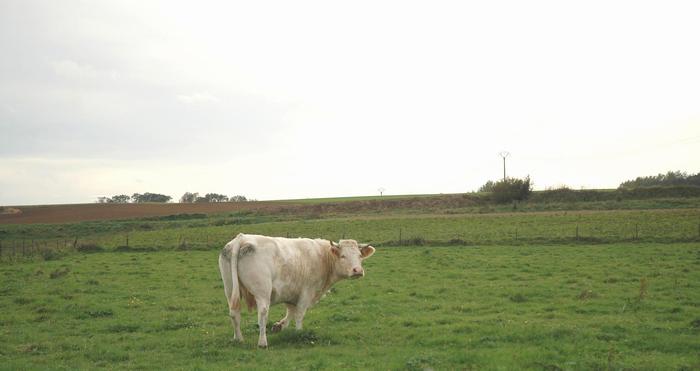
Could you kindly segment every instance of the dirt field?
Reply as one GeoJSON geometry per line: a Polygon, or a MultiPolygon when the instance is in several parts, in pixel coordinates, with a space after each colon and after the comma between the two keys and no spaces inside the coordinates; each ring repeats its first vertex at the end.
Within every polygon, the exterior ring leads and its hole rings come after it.
{"type": "Polygon", "coordinates": [[[196,213],[211,214],[245,210],[292,214],[312,214],[380,212],[392,209],[422,209],[470,206],[476,204],[472,198],[461,195],[435,195],[433,196],[399,196],[383,198],[362,198],[328,199],[336,202],[323,202],[323,199],[307,201],[301,200],[248,202],[238,203],[231,202],[182,204],[178,203],[117,204],[80,204],[29,206],[16,206],[0,208],[0,224],[62,223],[86,221],[124,219],[181,214],[192,214],[196,213]]]}
{"type": "Polygon", "coordinates": [[[262,210],[284,206],[283,202],[259,202],[227,203],[205,203],[185,204],[175,203],[153,204],[80,204],[33,206],[12,206],[12,212],[0,213],[0,224],[56,223],[65,223],[98,220],[105,220],[126,219],[143,217],[160,216],[188,213],[201,213],[206,214],[245,210],[262,210]]]}

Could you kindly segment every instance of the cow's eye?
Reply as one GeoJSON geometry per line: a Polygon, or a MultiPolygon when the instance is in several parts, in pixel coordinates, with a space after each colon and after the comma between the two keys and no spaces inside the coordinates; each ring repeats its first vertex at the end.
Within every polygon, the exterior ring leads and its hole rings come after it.
{"type": "Polygon", "coordinates": [[[342,253],[340,257],[342,258],[345,258],[345,255],[343,254],[342,253]]]}

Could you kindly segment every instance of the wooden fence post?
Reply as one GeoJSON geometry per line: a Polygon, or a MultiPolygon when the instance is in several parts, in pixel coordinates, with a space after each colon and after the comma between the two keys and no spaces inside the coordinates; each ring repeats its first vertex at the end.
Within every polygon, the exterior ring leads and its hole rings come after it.
{"type": "Polygon", "coordinates": [[[400,226],[399,231],[399,245],[403,244],[402,243],[402,229],[400,226]]]}

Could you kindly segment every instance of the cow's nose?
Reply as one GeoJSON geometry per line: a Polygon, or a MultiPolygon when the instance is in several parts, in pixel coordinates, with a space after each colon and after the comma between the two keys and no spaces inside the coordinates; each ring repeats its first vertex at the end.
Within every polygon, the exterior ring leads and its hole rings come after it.
{"type": "Polygon", "coordinates": [[[353,276],[354,275],[362,275],[364,274],[363,269],[362,267],[356,267],[352,269],[353,276]]]}

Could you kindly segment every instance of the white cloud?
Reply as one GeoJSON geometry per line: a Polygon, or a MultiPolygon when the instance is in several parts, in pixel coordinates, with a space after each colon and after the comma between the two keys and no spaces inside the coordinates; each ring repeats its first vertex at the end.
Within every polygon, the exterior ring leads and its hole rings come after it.
{"type": "Polygon", "coordinates": [[[207,92],[197,92],[192,94],[187,95],[183,94],[178,94],[176,97],[178,101],[188,104],[197,104],[214,103],[219,103],[220,99],[213,95],[207,92]]]}
{"type": "Polygon", "coordinates": [[[69,59],[64,59],[51,62],[51,66],[56,74],[61,77],[72,79],[82,79],[86,80],[105,79],[115,81],[119,79],[119,73],[114,70],[99,70],[88,64],[81,64],[69,59]]]}

